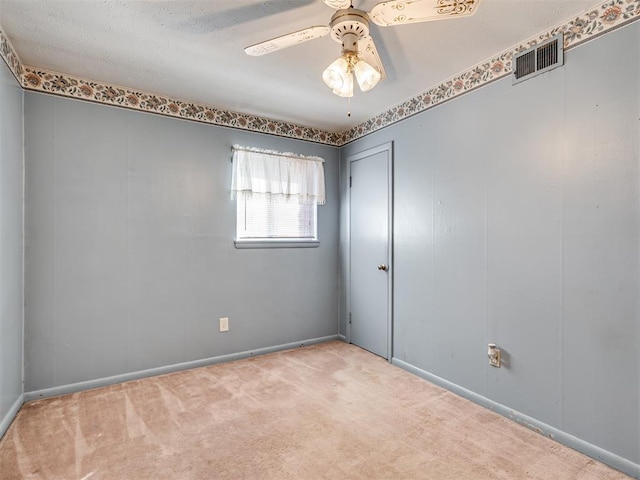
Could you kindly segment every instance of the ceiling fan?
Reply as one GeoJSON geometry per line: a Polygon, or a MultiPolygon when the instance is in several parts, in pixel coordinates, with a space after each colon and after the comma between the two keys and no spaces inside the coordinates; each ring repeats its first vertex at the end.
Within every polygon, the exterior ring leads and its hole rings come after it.
{"type": "Polygon", "coordinates": [[[474,14],[479,0],[398,0],[379,3],[369,12],[353,8],[351,0],[322,0],[330,7],[337,10],[332,16],[328,26],[313,26],[249,46],[244,50],[248,55],[259,56],[302,43],[306,41],[322,37],[330,33],[332,38],[343,46],[341,56],[327,67],[323,73],[323,81],[337,95],[343,97],[353,97],[353,73],[362,92],[372,89],[386,76],[383,65],[372,38],[369,34],[369,20],[380,26],[390,26],[468,16],[474,14]]]}

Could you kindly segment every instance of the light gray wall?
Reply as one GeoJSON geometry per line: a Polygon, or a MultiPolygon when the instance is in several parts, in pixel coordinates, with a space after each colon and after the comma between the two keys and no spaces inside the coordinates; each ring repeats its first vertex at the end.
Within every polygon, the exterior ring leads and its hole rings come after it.
{"type": "MultiPolygon", "coordinates": [[[[5,427],[13,413],[12,408],[22,395],[23,389],[22,363],[23,359],[23,176],[24,169],[23,154],[23,93],[16,80],[2,60],[0,60],[0,247],[0,424],[5,427]]],[[[4,433],[0,427],[0,436],[4,433]]]]}
{"type": "Polygon", "coordinates": [[[25,93],[26,176],[26,232],[25,391],[32,391],[189,361],[338,334],[338,152],[337,148],[217,127],[33,93],[25,93]],[[235,201],[230,200],[231,146],[236,144],[325,157],[327,204],[318,208],[320,248],[235,250],[235,201]],[[218,317],[230,317],[230,332],[218,333],[218,317]]]}
{"type": "MultiPolygon", "coordinates": [[[[566,52],[566,66],[512,87],[507,78],[354,142],[341,150],[341,196],[346,197],[346,156],[389,141],[395,142],[395,260],[394,357],[573,435],[636,463],[640,462],[640,367],[639,264],[640,26],[639,22],[566,52]],[[500,370],[489,367],[486,354],[487,342],[496,342],[505,352],[509,364],[500,370]]],[[[341,233],[342,250],[346,249],[344,226],[341,233]]],[[[344,314],[341,320],[341,334],[346,332],[344,314]]]]}

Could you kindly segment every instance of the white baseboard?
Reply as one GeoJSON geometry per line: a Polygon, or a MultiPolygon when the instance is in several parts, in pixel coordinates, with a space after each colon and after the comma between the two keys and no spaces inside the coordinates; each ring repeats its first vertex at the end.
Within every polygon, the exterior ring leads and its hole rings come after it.
{"type": "Polygon", "coordinates": [[[6,415],[1,419],[0,424],[0,438],[2,438],[6,432],[20,409],[24,402],[24,396],[25,395],[21,394],[12,405],[6,415]]]}
{"type": "Polygon", "coordinates": [[[138,379],[221,363],[233,361],[260,355],[271,353],[337,340],[339,335],[330,335],[332,336],[321,337],[269,347],[213,357],[143,370],[65,385],[23,393],[25,402],[87,390],[138,379]]]}
{"type": "Polygon", "coordinates": [[[640,465],[578,438],[494,401],[435,375],[397,358],[392,358],[392,364],[429,381],[456,394],[512,420],[532,430],[608,465],[634,478],[640,479],[640,465]]]}
{"type": "Polygon", "coordinates": [[[337,338],[338,340],[343,342],[348,343],[347,341],[347,337],[345,335],[339,334],[338,334],[337,338]]]}

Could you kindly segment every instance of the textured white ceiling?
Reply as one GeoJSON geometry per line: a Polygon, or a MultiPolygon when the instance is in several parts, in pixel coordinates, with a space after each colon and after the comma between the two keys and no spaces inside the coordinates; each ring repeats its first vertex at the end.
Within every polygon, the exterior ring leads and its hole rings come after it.
{"type": "MultiPolygon", "coordinates": [[[[260,57],[249,57],[242,51],[246,46],[313,25],[327,25],[334,11],[319,0],[132,0],[120,1],[84,0],[0,0],[0,26],[6,33],[24,64],[230,110],[282,120],[332,131],[340,131],[358,124],[472,66],[568,19],[596,4],[597,0],[481,0],[473,17],[391,27],[370,26],[388,77],[369,93],[357,93],[350,101],[334,96],[321,80],[321,73],[340,53],[340,46],[328,36],[260,57]]],[[[378,2],[374,0],[354,0],[354,7],[368,11],[378,2]]]]}

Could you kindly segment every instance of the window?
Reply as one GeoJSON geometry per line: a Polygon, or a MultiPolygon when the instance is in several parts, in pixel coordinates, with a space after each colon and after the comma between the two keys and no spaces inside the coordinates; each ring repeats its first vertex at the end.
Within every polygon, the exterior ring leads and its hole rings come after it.
{"type": "Polygon", "coordinates": [[[317,204],[325,204],[325,194],[323,160],[318,157],[304,157],[299,155],[266,151],[256,149],[234,146],[233,163],[232,194],[237,198],[236,247],[240,248],[263,247],[318,247],[317,230],[317,204]]]}
{"type": "Polygon", "coordinates": [[[256,238],[286,238],[315,240],[317,236],[316,218],[317,212],[316,204],[312,202],[300,202],[298,198],[286,200],[279,196],[239,192],[237,198],[238,203],[237,210],[237,239],[256,238]]]}

